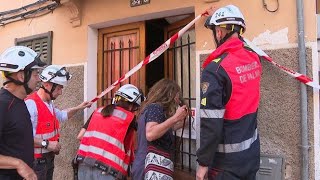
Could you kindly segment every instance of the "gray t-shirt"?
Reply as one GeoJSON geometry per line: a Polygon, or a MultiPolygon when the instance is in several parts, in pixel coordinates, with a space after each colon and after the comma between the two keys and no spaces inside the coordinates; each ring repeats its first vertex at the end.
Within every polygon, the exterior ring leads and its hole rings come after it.
{"type": "MultiPolygon", "coordinates": [[[[147,146],[148,142],[146,138],[146,123],[149,122],[155,122],[159,123],[159,124],[163,122],[167,119],[165,116],[164,110],[162,106],[158,104],[151,104],[146,107],[145,108],[141,114],[138,120],[138,147],[135,155],[135,159],[132,166],[132,179],[137,180],[142,180],[144,179],[144,175],[145,159],[147,152],[147,146]]],[[[157,146],[164,149],[170,149],[172,145],[172,142],[173,136],[171,128],[169,131],[165,133],[162,137],[150,143],[156,144],[155,145],[157,146]]]]}

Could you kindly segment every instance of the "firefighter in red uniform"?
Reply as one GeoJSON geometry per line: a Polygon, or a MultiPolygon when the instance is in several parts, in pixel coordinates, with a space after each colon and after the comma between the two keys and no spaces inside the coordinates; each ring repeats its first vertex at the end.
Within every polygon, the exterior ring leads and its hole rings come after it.
{"type": "Polygon", "coordinates": [[[119,88],[115,95],[113,104],[107,106],[102,108],[98,108],[93,114],[90,120],[87,130],[82,138],[76,160],[79,164],[78,176],[79,180],[103,180],[126,179],[128,172],[128,168],[133,161],[134,157],[134,135],[136,128],[136,124],[134,112],[138,109],[144,99],[142,92],[136,87],[130,84],[126,84],[119,88]]]}
{"type": "Polygon", "coordinates": [[[54,163],[54,156],[59,153],[61,146],[59,142],[59,129],[60,131],[59,122],[63,122],[69,119],[77,112],[91,105],[89,102],[84,102],[77,106],[62,111],[54,107],[53,100],[62,94],[62,90],[66,85],[71,76],[64,66],[50,65],[43,70],[40,75],[40,80],[42,81],[41,88],[36,92],[27,97],[25,101],[30,115],[33,128],[34,140],[34,157],[33,168],[37,175],[39,180],[49,180],[53,179],[54,163]]]}
{"type": "Polygon", "coordinates": [[[201,80],[200,130],[200,146],[197,152],[197,160],[199,164],[197,172],[197,180],[203,180],[207,173],[209,180],[255,180],[256,173],[259,169],[260,157],[260,145],[259,136],[257,130],[257,114],[260,96],[260,81],[262,69],[259,56],[248,47],[243,41],[241,35],[246,29],[243,15],[237,7],[232,5],[228,5],[217,10],[207,20],[205,26],[212,30],[217,49],[210,54],[203,64],[203,70],[201,80]]]}

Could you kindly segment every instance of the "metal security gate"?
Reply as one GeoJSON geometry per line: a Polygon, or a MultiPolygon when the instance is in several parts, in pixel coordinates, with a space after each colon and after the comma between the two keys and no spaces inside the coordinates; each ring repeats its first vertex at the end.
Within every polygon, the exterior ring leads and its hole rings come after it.
{"type": "MultiPolygon", "coordinates": [[[[180,130],[175,132],[175,157],[174,155],[175,168],[178,169],[185,170],[189,172],[195,172],[196,166],[196,146],[195,119],[194,119],[196,103],[196,93],[195,89],[196,85],[196,78],[195,45],[195,32],[194,28],[184,34],[181,39],[177,40],[173,47],[169,48],[166,54],[165,73],[166,77],[174,80],[180,85],[183,97],[185,101],[189,104],[192,109],[193,116],[189,116],[189,118],[185,125],[184,131],[180,130]]],[[[171,36],[185,24],[185,23],[190,21],[188,17],[187,19],[167,31],[167,35],[171,36]]]]}
{"type": "MultiPolygon", "coordinates": [[[[108,49],[104,50],[105,55],[108,57],[108,62],[106,62],[102,64],[104,72],[111,72],[113,73],[109,73],[109,75],[106,80],[103,80],[103,86],[109,85],[116,81],[118,78],[125,74],[128,70],[132,69],[132,59],[134,58],[135,52],[139,47],[138,45],[134,45],[131,38],[130,40],[124,41],[120,39],[115,39],[115,41],[111,41],[110,43],[110,47],[108,49]]],[[[104,97],[104,101],[106,104],[110,104],[113,96],[114,96],[115,90],[111,91],[108,96],[104,97]]],[[[134,82],[135,77],[133,76],[134,77],[130,77],[119,85],[120,88],[123,84],[136,84],[136,82],[134,82]]]]}
{"type": "MultiPolygon", "coordinates": [[[[140,62],[140,60],[144,58],[144,45],[145,33],[144,22],[135,23],[112,27],[99,30],[99,40],[98,63],[98,89],[99,93],[108,87],[140,62]]],[[[109,93],[106,94],[99,103],[99,106],[110,104],[113,96],[115,92],[121,85],[129,83],[141,88],[144,92],[145,70],[143,67],[139,72],[134,74],[129,78],[123,82],[109,93]]]]}

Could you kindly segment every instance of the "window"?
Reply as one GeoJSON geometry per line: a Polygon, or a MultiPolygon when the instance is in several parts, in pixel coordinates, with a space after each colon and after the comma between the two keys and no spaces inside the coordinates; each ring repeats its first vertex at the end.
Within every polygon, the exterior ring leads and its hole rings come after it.
{"type": "Polygon", "coordinates": [[[15,41],[15,45],[26,46],[34,50],[35,52],[40,53],[41,53],[41,60],[45,62],[49,65],[50,64],[52,64],[52,37],[53,33],[54,32],[50,31],[49,32],[31,36],[22,38],[16,38],[15,41]]]}

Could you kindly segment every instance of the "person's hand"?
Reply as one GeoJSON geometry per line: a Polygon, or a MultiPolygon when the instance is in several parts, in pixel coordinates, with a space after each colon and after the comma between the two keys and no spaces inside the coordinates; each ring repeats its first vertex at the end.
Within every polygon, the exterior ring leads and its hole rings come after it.
{"type": "Polygon", "coordinates": [[[37,180],[37,177],[34,171],[25,163],[21,160],[19,160],[19,163],[17,167],[17,171],[20,176],[26,180],[37,180]]]}
{"type": "Polygon", "coordinates": [[[176,122],[183,121],[186,117],[188,115],[187,106],[185,105],[182,106],[177,108],[179,109],[176,110],[176,113],[174,115],[176,122]]]}
{"type": "Polygon", "coordinates": [[[79,105],[78,106],[79,109],[84,109],[89,107],[90,108],[93,103],[90,101],[87,101],[83,102],[79,105]]]}
{"type": "Polygon", "coordinates": [[[49,151],[58,152],[60,151],[61,147],[60,143],[57,141],[49,141],[48,147],[47,148],[49,151]]]}
{"type": "Polygon", "coordinates": [[[199,165],[199,166],[196,173],[196,180],[204,180],[206,175],[208,171],[208,167],[203,166],[199,165]]]}

